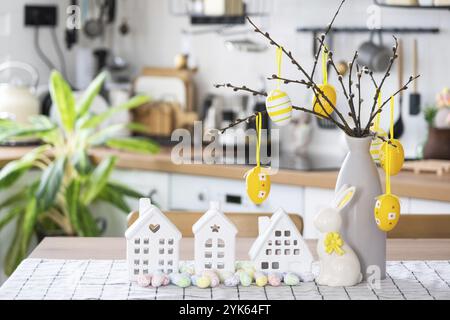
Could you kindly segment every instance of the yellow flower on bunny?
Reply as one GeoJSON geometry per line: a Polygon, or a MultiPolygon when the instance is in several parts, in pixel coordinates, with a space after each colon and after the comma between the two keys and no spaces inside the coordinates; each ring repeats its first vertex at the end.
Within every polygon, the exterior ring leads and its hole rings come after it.
{"type": "Polygon", "coordinates": [[[326,236],[324,240],[324,243],[326,250],[327,253],[330,254],[334,251],[339,255],[343,255],[345,253],[344,252],[341,247],[342,247],[344,243],[340,235],[340,233],[336,232],[329,232],[326,236]]]}

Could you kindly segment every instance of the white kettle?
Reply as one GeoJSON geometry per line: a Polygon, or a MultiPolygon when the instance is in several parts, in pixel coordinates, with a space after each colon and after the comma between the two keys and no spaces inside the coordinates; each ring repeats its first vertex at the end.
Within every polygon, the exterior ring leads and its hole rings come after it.
{"type": "Polygon", "coordinates": [[[4,63],[0,64],[0,74],[8,72],[8,76],[9,80],[4,82],[0,83],[0,119],[8,119],[16,121],[21,124],[25,124],[29,123],[29,117],[40,114],[40,105],[39,100],[35,95],[36,89],[39,79],[38,74],[34,67],[26,63],[15,61],[9,61],[4,63]],[[24,71],[29,75],[29,80],[27,81],[18,75],[15,75],[12,70],[19,70],[24,71]]]}

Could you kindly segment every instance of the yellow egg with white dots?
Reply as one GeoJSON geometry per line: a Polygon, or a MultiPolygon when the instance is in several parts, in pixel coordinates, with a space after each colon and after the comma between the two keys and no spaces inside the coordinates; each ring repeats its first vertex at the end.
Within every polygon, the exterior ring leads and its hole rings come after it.
{"type": "Polygon", "coordinates": [[[379,229],[386,232],[391,231],[397,224],[399,220],[400,216],[400,204],[399,199],[395,195],[389,194],[385,194],[378,197],[375,205],[374,212],[375,221],[379,229]]]}
{"type": "Polygon", "coordinates": [[[327,84],[323,84],[318,86],[323,93],[325,95],[323,96],[319,93],[318,94],[319,99],[316,98],[316,95],[314,95],[313,102],[313,109],[315,112],[320,114],[325,117],[328,117],[327,112],[330,116],[332,114],[334,110],[333,106],[336,106],[336,92],[335,88],[331,85],[327,84]],[[323,97],[326,96],[331,103],[331,104],[323,97]],[[325,108],[326,112],[324,110],[325,108]]]}
{"type": "Polygon", "coordinates": [[[392,139],[391,142],[394,146],[388,144],[388,141],[384,142],[379,152],[380,165],[386,172],[386,162],[387,158],[386,156],[389,147],[389,151],[390,175],[392,176],[397,175],[401,170],[403,166],[404,160],[404,150],[402,145],[400,141],[396,139],[392,139]]]}
{"type": "Polygon", "coordinates": [[[266,171],[266,169],[259,166],[257,166],[247,172],[245,176],[246,178],[246,188],[247,194],[251,201],[256,204],[260,204],[267,199],[268,195],[269,195],[271,186],[270,177],[266,171]]]}

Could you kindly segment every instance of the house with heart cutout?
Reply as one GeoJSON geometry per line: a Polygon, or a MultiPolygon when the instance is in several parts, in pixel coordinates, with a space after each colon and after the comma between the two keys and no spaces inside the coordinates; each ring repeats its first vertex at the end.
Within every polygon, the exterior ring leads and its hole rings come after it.
{"type": "Polygon", "coordinates": [[[179,243],[182,237],[181,233],[171,221],[155,206],[151,202],[149,198],[141,198],[139,202],[139,212],[132,212],[128,217],[128,227],[125,233],[125,237],[127,242],[127,256],[129,275],[131,281],[136,280],[139,275],[152,273],[158,271],[166,273],[178,272],[179,256],[179,243]]]}

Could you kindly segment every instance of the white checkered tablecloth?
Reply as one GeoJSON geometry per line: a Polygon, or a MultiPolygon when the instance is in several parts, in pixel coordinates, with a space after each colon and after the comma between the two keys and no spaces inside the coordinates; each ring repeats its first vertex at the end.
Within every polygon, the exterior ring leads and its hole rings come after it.
{"type": "MultiPolygon", "coordinates": [[[[450,299],[450,261],[403,261],[387,262],[387,278],[381,282],[379,288],[369,287],[366,282],[353,287],[333,287],[319,286],[314,282],[302,282],[298,286],[258,287],[254,285],[247,287],[230,287],[220,286],[215,288],[201,289],[193,286],[183,289],[173,285],[157,288],[142,288],[128,281],[127,266],[125,260],[70,260],[26,259],[20,265],[14,273],[4,284],[0,289],[0,299],[122,299],[184,299],[188,300],[197,299],[240,299],[244,300],[265,299],[271,300],[276,299],[298,300],[315,299],[450,299]]],[[[312,270],[317,273],[317,264],[312,270]]]]}

